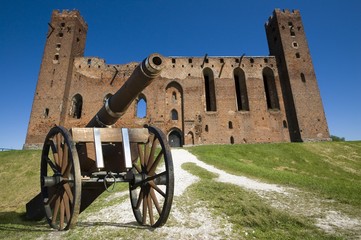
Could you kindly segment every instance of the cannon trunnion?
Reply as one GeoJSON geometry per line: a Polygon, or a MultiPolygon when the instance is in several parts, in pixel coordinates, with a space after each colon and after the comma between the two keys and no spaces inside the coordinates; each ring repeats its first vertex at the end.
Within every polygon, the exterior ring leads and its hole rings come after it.
{"type": "Polygon", "coordinates": [[[105,104],[88,124],[85,128],[72,128],[68,130],[60,126],[53,127],[49,132],[45,140],[42,153],[40,174],[41,184],[41,193],[27,204],[27,216],[31,218],[38,218],[44,215],[52,228],[60,230],[67,230],[75,225],[79,214],[89,206],[99,195],[119,182],[125,182],[129,183],[130,202],[135,217],[138,223],[155,227],[159,227],[166,223],[171,209],[174,190],[174,176],[171,152],[165,136],[158,128],[150,126],[143,128],[132,129],[111,127],[123,114],[138,94],[158,76],[163,67],[163,57],[158,54],[152,54],[139,65],[127,81],[105,104]]]}

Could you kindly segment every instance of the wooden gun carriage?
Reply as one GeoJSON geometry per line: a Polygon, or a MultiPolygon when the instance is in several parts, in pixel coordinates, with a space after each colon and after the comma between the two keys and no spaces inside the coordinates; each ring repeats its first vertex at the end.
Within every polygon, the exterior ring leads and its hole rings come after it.
{"type": "Polygon", "coordinates": [[[166,223],[171,208],[174,190],[174,176],[171,152],[165,136],[157,127],[147,126],[140,128],[112,128],[113,124],[121,117],[132,102],[159,74],[164,66],[164,58],[158,54],[152,54],[136,67],[133,73],[121,88],[106,101],[104,105],[85,128],[72,128],[68,130],[60,126],[56,126],[51,129],[46,137],[42,151],[40,175],[41,183],[41,193],[27,204],[27,215],[31,217],[39,214],[46,217],[51,227],[60,230],[67,230],[76,224],[79,213],[86,209],[97,197],[113,184],[120,182],[129,182],[130,203],[136,220],[139,224],[159,227],[166,223]]]}

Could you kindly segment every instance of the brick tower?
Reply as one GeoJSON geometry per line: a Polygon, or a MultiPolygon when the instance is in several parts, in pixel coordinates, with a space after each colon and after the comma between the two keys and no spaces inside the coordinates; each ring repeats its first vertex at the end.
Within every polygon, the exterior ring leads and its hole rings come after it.
{"type": "Polygon", "coordinates": [[[65,102],[69,97],[69,90],[71,82],[74,57],[83,56],[85,47],[86,35],[88,27],[78,11],[64,11],[60,12],[55,10],[52,14],[48,32],[35,94],[34,97],[29,125],[24,149],[35,148],[39,146],[32,146],[32,143],[41,143],[51,127],[55,125],[64,125],[66,108],[65,102]]]}
{"type": "Polygon", "coordinates": [[[306,141],[329,140],[329,132],[317,82],[311,57],[299,10],[289,11],[287,10],[283,11],[276,9],[265,25],[270,54],[276,57],[282,90],[285,101],[285,107],[290,135],[291,141],[306,141]]]}

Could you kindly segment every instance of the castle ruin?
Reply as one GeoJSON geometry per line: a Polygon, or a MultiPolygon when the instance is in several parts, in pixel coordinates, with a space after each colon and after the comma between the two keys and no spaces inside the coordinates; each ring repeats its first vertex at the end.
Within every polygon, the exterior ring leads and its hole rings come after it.
{"type": "MultiPolygon", "coordinates": [[[[142,127],[146,124],[159,127],[167,136],[171,146],[210,144],[225,144],[314,141],[330,140],[330,136],[301,16],[298,10],[289,11],[276,9],[265,25],[270,56],[226,56],[172,57],[165,58],[165,68],[159,77],[139,95],[123,117],[116,123],[116,127],[142,127]],[[145,109],[145,113],[141,115],[141,109],[145,109]]],[[[105,60],[97,57],[84,57],[84,51],[88,26],[78,11],[53,11],[49,28],[35,94],[24,149],[40,148],[48,132],[55,124],[68,128],[85,126],[103,105],[105,100],[118,90],[131,74],[138,63],[133,61],[126,64],[106,64],[105,60]]]]}

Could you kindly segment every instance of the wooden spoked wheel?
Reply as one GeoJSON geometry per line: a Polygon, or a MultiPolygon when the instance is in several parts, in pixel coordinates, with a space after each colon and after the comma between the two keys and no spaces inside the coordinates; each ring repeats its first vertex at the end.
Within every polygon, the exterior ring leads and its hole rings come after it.
{"type": "Polygon", "coordinates": [[[77,218],[79,214],[81,191],[81,179],[78,155],[70,134],[65,128],[58,126],[51,129],[47,136],[43,147],[41,163],[41,191],[43,198],[46,217],[51,227],[60,230],[67,230],[73,226],[77,221],[77,218]]]}
{"type": "Polygon", "coordinates": [[[148,225],[152,227],[159,227],[165,224],[168,218],[171,208],[174,191],[174,175],[172,158],[170,148],[165,136],[158,128],[152,127],[148,127],[149,133],[149,141],[145,144],[139,143],[137,147],[138,157],[136,161],[133,161],[133,168],[134,180],[129,183],[131,204],[137,222],[143,225],[148,225]]]}

